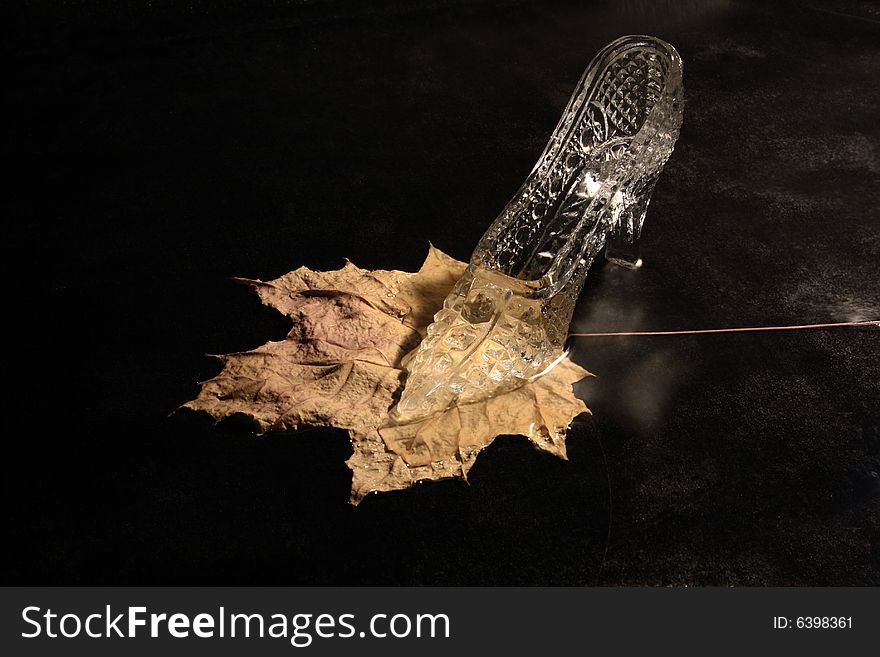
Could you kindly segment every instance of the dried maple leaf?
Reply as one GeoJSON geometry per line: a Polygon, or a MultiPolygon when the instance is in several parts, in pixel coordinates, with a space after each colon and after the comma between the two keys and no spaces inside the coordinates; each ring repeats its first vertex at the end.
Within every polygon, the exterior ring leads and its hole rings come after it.
{"type": "Polygon", "coordinates": [[[349,262],[340,270],[320,273],[302,267],[271,282],[238,279],[254,287],[263,302],[291,318],[293,325],[286,338],[249,351],[220,356],[224,367],[217,376],[203,383],[198,397],[183,407],[209,413],[216,421],[240,413],[252,419],[259,433],[310,426],[336,426],[350,431],[354,452],[348,463],[353,472],[351,499],[356,504],[369,492],[404,488],[419,480],[467,475],[479,452],[501,434],[523,434],[539,447],[565,459],[565,432],[573,417],[588,410],[573,394],[572,384],[590,374],[566,358],[545,376],[516,390],[478,403],[455,406],[427,420],[403,426],[384,426],[404,380],[404,359],[420,342],[423,332],[466,266],[432,247],[418,273],[362,269],[349,262]]]}

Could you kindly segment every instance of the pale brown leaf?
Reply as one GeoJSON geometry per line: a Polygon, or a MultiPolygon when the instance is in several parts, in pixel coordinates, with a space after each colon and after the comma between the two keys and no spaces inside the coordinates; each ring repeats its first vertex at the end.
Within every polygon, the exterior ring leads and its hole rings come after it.
{"type": "Polygon", "coordinates": [[[216,421],[239,413],[252,419],[258,432],[314,426],[334,426],[349,430],[354,452],[348,463],[353,472],[351,500],[356,503],[369,492],[402,489],[423,478],[466,477],[480,451],[500,435],[521,433],[545,450],[565,459],[565,432],[572,419],[587,408],[573,395],[572,384],[590,374],[566,358],[544,377],[505,394],[475,404],[455,406],[430,419],[406,426],[388,426],[388,415],[405,377],[402,365],[466,266],[432,247],[419,273],[361,269],[349,262],[340,271],[316,272],[302,268],[269,282],[242,280],[255,288],[263,302],[291,318],[293,325],[285,340],[266,344],[254,350],[220,357],[224,365],[219,375],[204,383],[198,397],[184,407],[209,413],[216,421]]]}
{"type": "Polygon", "coordinates": [[[425,329],[454,284],[464,272],[467,263],[459,262],[431,245],[428,255],[419,272],[413,273],[391,270],[364,270],[348,261],[342,269],[328,272],[313,271],[302,267],[269,282],[244,279],[240,280],[254,285],[263,303],[295,319],[304,299],[314,295],[320,296],[344,293],[359,297],[376,309],[399,320],[408,327],[419,329],[425,329]]]}

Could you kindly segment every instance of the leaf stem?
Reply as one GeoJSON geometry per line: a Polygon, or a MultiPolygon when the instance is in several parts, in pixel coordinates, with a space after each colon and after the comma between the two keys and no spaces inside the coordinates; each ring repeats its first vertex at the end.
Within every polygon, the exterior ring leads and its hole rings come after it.
{"type": "Polygon", "coordinates": [[[845,327],[872,326],[880,326],[880,320],[872,320],[868,321],[844,322],[782,326],[745,327],[670,331],[639,331],[617,332],[597,332],[583,333],[577,332],[569,333],[569,337],[598,337],[680,335],[745,332],[813,329],[845,327]]]}

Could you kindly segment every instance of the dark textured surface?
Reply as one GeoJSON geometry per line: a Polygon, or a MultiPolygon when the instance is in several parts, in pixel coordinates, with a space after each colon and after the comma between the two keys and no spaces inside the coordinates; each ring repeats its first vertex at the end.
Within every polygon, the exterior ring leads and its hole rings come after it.
{"type": "Polygon", "coordinates": [[[227,277],[274,277],[300,265],[335,269],[345,256],[364,267],[415,269],[429,241],[462,260],[533,165],[585,64],[602,45],[623,33],[652,33],[674,43],[685,61],[686,110],[679,146],[657,188],[646,225],[641,272],[602,267],[592,271],[574,323],[577,330],[678,329],[879,318],[880,170],[878,118],[880,59],[880,15],[871,3],[734,3],[707,0],[679,3],[433,3],[419,10],[392,1],[353,11],[330,1],[306,8],[268,2],[261,12],[188,3],[190,12],[132,2],[57,15],[42,2],[19,14],[5,50],[13,69],[3,89],[12,112],[7,141],[16,170],[3,202],[12,256],[3,265],[12,294],[6,346],[16,392],[8,398],[6,482],[14,506],[7,514],[5,583],[517,584],[880,585],[880,332],[872,329],[712,336],[579,339],[574,358],[599,376],[578,388],[595,414],[577,420],[570,433],[568,463],[537,452],[522,438],[501,438],[480,456],[468,483],[441,481],[347,505],[349,445],[342,431],[320,430],[255,439],[234,422],[213,428],[204,417],[169,413],[218,368],[202,354],[246,349],[283,335],[287,324],[227,277]]]}

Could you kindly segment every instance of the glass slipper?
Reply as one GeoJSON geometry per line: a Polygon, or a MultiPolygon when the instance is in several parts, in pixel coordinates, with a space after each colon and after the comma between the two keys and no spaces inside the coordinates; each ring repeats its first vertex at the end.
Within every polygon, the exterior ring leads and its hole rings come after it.
{"type": "Polygon", "coordinates": [[[672,152],[682,120],[682,62],[676,50],[666,42],[649,36],[625,36],[608,45],[596,55],[580,80],[546,148],[528,178],[480,240],[463,275],[436,314],[420,346],[408,362],[406,384],[391,417],[395,423],[414,422],[444,410],[454,403],[471,403],[511,390],[545,373],[562,358],[570,320],[589,267],[604,246],[608,260],[629,267],[639,267],[638,242],[651,194],[660,171],[672,152]]]}

